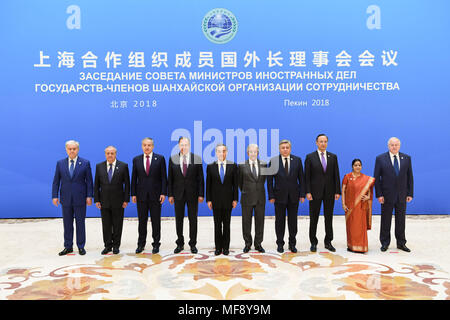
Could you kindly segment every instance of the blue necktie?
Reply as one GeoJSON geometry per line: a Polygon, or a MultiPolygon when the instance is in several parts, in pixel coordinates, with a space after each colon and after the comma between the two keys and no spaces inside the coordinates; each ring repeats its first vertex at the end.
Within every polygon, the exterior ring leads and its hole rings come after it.
{"type": "Polygon", "coordinates": [[[111,163],[108,171],[108,177],[110,183],[112,179],[112,165],[111,163]]]}
{"type": "Polygon", "coordinates": [[[221,181],[223,184],[224,178],[224,172],[223,163],[221,163],[220,170],[220,175],[221,181]]]}
{"type": "Polygon", "coordinates": [[[71,164],[69,170],[70,175],[71,179],[73,177],[74,169],[74,160],[72,160],[74,159],[70,160],[71,164]]]}
{"type": "Polygon", "coordinates": [[[396,155],[394,155],[394,169],[397,176],[399,175],[399,165],[398,160],[396,155]]]}

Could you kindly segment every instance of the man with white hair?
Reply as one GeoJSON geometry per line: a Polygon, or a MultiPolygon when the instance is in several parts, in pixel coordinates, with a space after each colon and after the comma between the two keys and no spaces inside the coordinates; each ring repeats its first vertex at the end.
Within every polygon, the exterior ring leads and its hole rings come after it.
{"type": "Polygon", "coordinates": [[[374,172],[375,182],[375,188],[376,196],[381,205],[381,224],[380,233],[381,251],[385,252],[388,248],[390,243],[390,231],[393,211],[395,208],[395,235],[397,243],[397,248],[406,252],[410,252],[410,249],[406,247],[405,226],[406,203],[411,201],[413,197],[413,177],[411,159],[409,155],[399,152],[401,144],[399,138],[393,137],[388,140],[388,147],[389,151],[380,155],[376,159],[374,172]]]}
{"type": "Polygon", "coordinates": [[[89,161],[78,156],[79,148],[79,142],[72,140],[68,140],[65,145],[68,157],[58,161],[56,167],[53,181],[52,192],[52,202],[57,208],[60,202],[62,206],[64,229],[64,250],[59,253],[60,256],[73,252],[73,221],[75,218],[76,224],[76,240],[80,255],[86,254],[85,248],[86,236],[85,227],[86,205],[92,205],[93,189],[93,182],[91,169],[89,161]]]}

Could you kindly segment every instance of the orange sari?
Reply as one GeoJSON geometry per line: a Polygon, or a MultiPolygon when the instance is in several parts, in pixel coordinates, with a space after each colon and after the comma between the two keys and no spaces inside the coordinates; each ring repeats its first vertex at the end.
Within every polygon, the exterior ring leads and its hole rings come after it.
{"type": "Polygon", "coordinates": [[[350,250],[358,252],[368,252],[368,241],[367,230],[371,230],[372,216],[373,189],[375,178],[362,174],[356,178],[352,173],[348,173],[343,180],[343,186],[345,186],[345,205],[348,209],[345,214],[347,235],[347,245],[350,250]],[[369,195],[370,199],[366,201],[361,201],[361,195],[369,195]]]}

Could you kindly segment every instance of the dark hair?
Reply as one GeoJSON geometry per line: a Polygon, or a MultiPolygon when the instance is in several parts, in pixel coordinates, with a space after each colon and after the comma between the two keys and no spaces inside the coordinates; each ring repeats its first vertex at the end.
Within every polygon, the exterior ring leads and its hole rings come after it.
{"type": "Polygon", "coordinates": [[[325,136],[327,139],[328,142],[328,136],[325,134],[322,133],[320,134],[316,137],[316,141],[318,141],[318,138],[322,136],[325,136]]]}
{"type": "Polygon", "coordinates": [[[360,162],[360,163],[362,167],[362,161],[359,159],[357,158],[353,160],[352,163],[352,168],[353,166],[356,162],[360,162]]]}

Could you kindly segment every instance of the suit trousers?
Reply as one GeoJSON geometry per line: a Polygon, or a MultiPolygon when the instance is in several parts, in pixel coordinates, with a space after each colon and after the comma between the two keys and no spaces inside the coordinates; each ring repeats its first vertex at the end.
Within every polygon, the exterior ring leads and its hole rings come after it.
{"type": "Polygon", "coordinates": [[[75,218],[76,230],[76,239],[77,245],[79,249],[84,249],[86,240],[85,220],[86,214],[86,204],[81,206],[63,206],[62,209],[63,213],[64,235],[64,248],[73,248],[73,234],[74,232],[73,221],[75,218]]]}
{"type": "Polygon", "coordinates": [[[216,250],[228,250],[230,242],[230,232],[231,214],[232,208],[213,208],[214,228],[214,234],[215,246],[216,250]]]}
{"type": "Polygon", "coordinates": [[[390,233],[392,218],[392,214],[395,208],[395,234],[397,245],[406,245],[405,228],[406,206],[406,199],[399,201],[398,198],[395,204],[389,203],[385,203],[381,205],[381,222],[380,237],[380,241],[383,246],[389,246],[391,240],[390,233]]]}
{"type": "Polygon", "coordinates": [[[316,235],[321,206],[323,201],[324,210],[325,230],[325,235],[324,244],[330,244],[333,239],[333,227],[332,229],[333,212],[335,200],[334,197],[329,199],[318,199],[314,198],[309,201],[309,210],[310,224],[309,233],[310,243],[313,245],[317,245],[318,241],[316,235]]]}
{"type": "Polygon", "coordinates": [[[160,236],[161,224],[161,205],[159,201],[151,201],[149,200],[145,201],[137,201],[138,218],[139,222],[138,231],[138,247],[145,247],[146,243],[147,233],[148,213],[150,210],[150,214],[152,229],[152,235],[153,241],[152,246],[155,248],[159,248],[161,235],[160,236]]]}
{"type": "Polygon", "coordinates": [[[190,239],[189,244],[191,247],[196,245],[197,241],[197,228],[198,220],[197,222],[198,206],[198,199],[195,199],[195,201],[190,200],[188,201],[184,196],[183,198],[174,202],[175,210],[176,229],[177,237],[176,244],[179,246],[184,246],[183,226],[185,214],[185,207],[187,206],[188,215],[189,223],[189,237],[190,239]]]}
{"type": "Polygon", "coordinates": [[[255,247],[261,246],[263,239],[264,228],[265,206],[264,204],[260,204],[253,206],[242,206],[242,228],[244,241],[246,246],[251,246],[253,241],[251,233],[252,225],[252,216],[254,211],[255,223],[255,236],[254,241],[255,247]]]}
{"type": "Polygon", "coordinates": [[[123,228],[124,210],[122,207],[114,208],[107,208],[101,207],[101,214],[102,222],[103,236],[104,244],[105,248],[119,248],[121,243],[122,230],[123,228]]]}
{"type": "Polygon", "coordinates": [[[284,239],[286,220],[286,210],[287,212],[288,227],[289,237],[289,246],[296,246],[297,225],[298,213],[298,208],[299,204],[297,200],[297,202],[288,202],[287,204],[283,204],[275,202],[275,220],[276,242],[278,246],[284,246],[284,239]]]}

